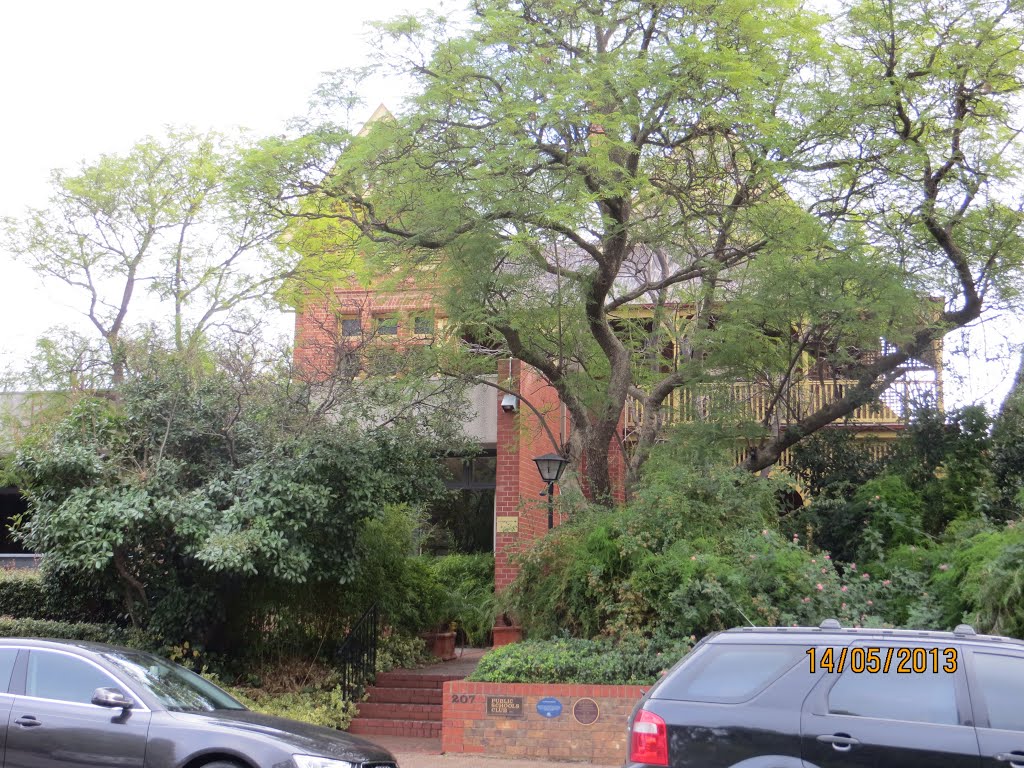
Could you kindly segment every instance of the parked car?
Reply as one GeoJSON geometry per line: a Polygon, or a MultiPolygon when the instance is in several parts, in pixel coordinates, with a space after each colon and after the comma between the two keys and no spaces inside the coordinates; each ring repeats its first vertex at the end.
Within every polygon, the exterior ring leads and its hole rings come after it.
{"type": "Polygon", "coordinates": [[[805,768],[1024,768],[1024,641],[978,634],[967,624],[948,632],[843,628],[831,618],[816,628],[740,628],[717,633],[704,639],[649,690],[631,715],[628,768],[668,766],[675,768],[805,768]]]}
{"type": "Polygon", "coordinates": [[[0,644],[0,711],[6,724],[6,743],[0,738],[4,768],[187,768],[196,764],[209,768],[396,768],[398,763],[386,749],[342,732],[251,712],[221,689],[192,672],[152,654],[95,643],[26,639],[1,639],[0,644]]]}

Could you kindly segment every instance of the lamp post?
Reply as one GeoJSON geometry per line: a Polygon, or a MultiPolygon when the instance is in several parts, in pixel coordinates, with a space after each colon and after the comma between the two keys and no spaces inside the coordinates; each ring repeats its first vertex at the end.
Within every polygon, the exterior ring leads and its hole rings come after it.
{"type": "Polygon", "coordinates": [[[548,529],[553,529],[553,497],[554,485],[559,479],[568,461],[567,459],[556,453],[549,453],[534,459],[541,477],[547,484],[548,508],[548,529]]]}

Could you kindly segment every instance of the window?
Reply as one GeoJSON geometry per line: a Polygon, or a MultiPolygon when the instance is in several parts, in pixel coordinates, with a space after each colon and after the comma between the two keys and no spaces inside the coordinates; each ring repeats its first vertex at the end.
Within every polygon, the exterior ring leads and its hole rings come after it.
{"type": "Polygon", "coordinates": [[[434,333],[435,325],[435,321],[433,315],[426,315],[422,316],[416,316],[414,319],[414,333],[418,335],[431,335],[434,333]]]}
{"type": "Polygon", "coordinates": [[[341,329],[343,337],[356,337],[362,334],[361,321],[357,318],[343,318],[341,321],[341,329]]]}
{"type": "Polygon", "coordinates": [[[1005,730],[1024,731],[1024,658],[994,654],[974,653],[974,665],[976,676],[982,697],[987,707],[990,727],[1005,730]]]}
{"type": "Polygon", "coordinates": [[[398,331],[398,322],[396,318],[377,318],[377,333],[381,335],[397,335],[398,331]]]}
{"type": "Polygon", "coordinates": [[[8,691],[13,670],[18,654],[18,650],[13,648],[0,648],[0,693],[4,693],[8,691]]]}
{"type": "Polygon", "coordinates": [[[227,694],[195,673],[151,655],[133,651],[110,652],[103,654],[106,661],[116,665],[127,678],[143,687],[159,699],[170,711],[209,711],[221,709],[240,710],[245,708],[227,694]]]}
{"type": "Polygon", "coordinates": [[[949,725],[959,725],[955,686],[955,675],[944,672],[899,673],[894,663],[888,672],[862,673],[845,672],[833,686],[828,695],[829,712],[833,714],[949,725]]]}
{"type": "Polygon", "coordinates": [[[90,704],[95,688],[106,687],[120,688],[116,681],[99,669],[84,660],[60,653],[34,650],[29,653],[26,687],[26,695],[39,698],[86,704],[90,704]]]}
{"type": "Polygon", "coordinates": [[[661,686],[657,694],[658,698],[678,700],[736,702],[748,700],[765,688],[804,657],[805,647],[790,645],[747,645],[718,644],[708,646],[661,686]]]}

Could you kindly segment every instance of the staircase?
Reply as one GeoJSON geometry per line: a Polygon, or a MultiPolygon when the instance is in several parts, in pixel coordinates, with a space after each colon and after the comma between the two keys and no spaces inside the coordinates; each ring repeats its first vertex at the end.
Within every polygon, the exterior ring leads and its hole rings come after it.
{"type": "Polygon", "coordinates": [[[442,686],[445,681],[464,679],[465,674],[421,673],[400,670],[379,674],[374,685],[367,688],[368,699],[358,704],[359,714],[351,723],[348,733],[369,736],[391,736],[421,738],[441,738],[442,712],[442,686]]]}

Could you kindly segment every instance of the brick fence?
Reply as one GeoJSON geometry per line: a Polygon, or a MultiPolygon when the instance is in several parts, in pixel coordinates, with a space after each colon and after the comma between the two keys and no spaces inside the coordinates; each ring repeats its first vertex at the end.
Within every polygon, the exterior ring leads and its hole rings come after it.
{"type": "Polygon", "coordinates": [[[447,753],[469,753],[580,761],[601,764],[621,764],[626,757],[627,743],[626,725],[629,714],[648,687],[556,684],[508,684],[453,681],[444,684],[442,719],[442,750],[447,753]]]}

